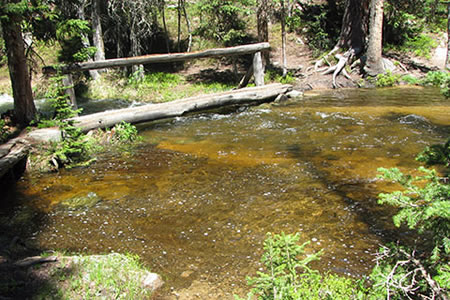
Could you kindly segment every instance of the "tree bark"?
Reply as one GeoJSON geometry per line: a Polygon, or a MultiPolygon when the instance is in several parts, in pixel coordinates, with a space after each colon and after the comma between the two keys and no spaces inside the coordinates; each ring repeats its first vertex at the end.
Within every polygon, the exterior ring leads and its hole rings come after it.
{"type": "MultiPolygon", "coordinates": [[[[82,20],[86,20],[85,13],[86,0],[81,2],[77,9],[78,18],[82,20]]],[[[98,70],[90,70],[89,73],[92,79],[96,80],[100,77],[99,72],[98,70]]],[[[84,47],[86,48],[90,47],[90,45],[89,38],[85,35],[83,35],[82,38],[82,42],[84,47]]],[[[92,61],[92,57],[91,59],[90,57],[88,61],[92,61]]]]}
{"type": "Polygon", "coordinates": [[[167,28],[165,14],[165,5],[164,1],[162,1],[161,10],[162,17],[164,30],[165,36],[166,47],[167,49],[167,53],[170,53],[169,38],[168,30],[167,28]]]}
{"type": "Polygon", "coordinates": [[[281,24],[282,44],[282,61],[283,77],[286,77],[287,73],[287,64],[286,45],[286,12],[285,1],[281,0],[281,24]]]}
{"type": "Polygon", "coordinates": [[[450,2],[447,3],[447,18],[448,16],[447,25],[447,48],[446,65],[446,69],[449,70],[450,70],[450,2]]]}
{"type": "Polygon", "coordinates": [[[185,19],[189,37],[188,38],[188,44],[186,52],[190,52],[192,44],[192,32],[190,23],[189,18],[187,14],[185,0],[181,0],[182,8],[185,19]]]}
{"type": "MultiPolygon", "coordinates": [[[[365,40],[368,31],[369,3],[370,0],[347,0],[345,3],[345,8],[339,40],[336,46],[337,48],[355,49],[356,54],[360,53],[364,50],[365,40]]],[[[334,1],[329,1],[332,3],[335,5],[334,1]]]]}
{"type": "MultiPolygon", "coordinates": [[[[7,51],[8,65],[13,92],[14,102],[14,113],[16,120],[19,125],[24,127],[30,123],[36,116],[36,110],[33,98],[30,78],[25,53],[25,47],[22,35],[21,26],[21,17],[16,15],[10,15],[8,19],[2,18],[1,21],[3,32],[3,37],[7,51]]],[[[9,3],[16,3],[20,0],[13,0],[9,3]]]]}
{"type": "Polygon", "coordinates": [[[214,94],[192,97],[159,104],[150,104],[142,106],[103,112],[75,118],[72,119],[77,127],[81,128],[85,132],[98,128],[110,128],[123,121],[131,123],[137,123],[181,116],[187,113],[207,110],[229,105],[241,105],[254,103],[255,104],[272,101],[279,95],[287,92],[292,89],[292,85],[272,84],[259,87],[255,87],[247,88],[214,94]]]}
{"type": "Polygon", "coordinates": [[[366,63],[364,70],[368,76],[375,76],[379,74],[384,72],[384,67],[382,57],[382,39],[383,17],[383,12],[384,0],[371,0],[371,7],[370,16],[368,49],[366,54],[367,58],[366,63]]]}
{"type": "MultiPolygon", "coordinates": [[[[257,21],[258,41],[261,42],[268,42],[269,40],[268,25],[269,19],[268,14],[269,16],[269,9],[268,0],[259,0],[259,2],[257,10],[257,21]]],[[[263,54],[263,61],[264,65],[269,65],[270,63],[270,56],[268,51],[264,51],[263,54]]]]}
{"type": "MultiPolygon", "coordinates": [[[[103,33],[100,16],[101,14],[100,0],[92,0],[92,16],[93,38],[93,43],[94,45],[97,49],[94,60],[97,61],[105,60],[105,51],[104,46],[103,33]]],[[[106,70],[99,70],[99,72],[103,72],[106,70]]]]}
{"type": "MultiPolygon", "coordinates": [[[[131,56],[133,57],[137,57],[141,55],[139,39],[136,33],[135,22],[136,21],[132,21],[132,25],[130,29],[130,34],[131,52],[131,56]]],[[[144,77],[144,68],[142,64],[134,64],[131,66],[133,75],[136,78],[140,79],[144,77]]]]}

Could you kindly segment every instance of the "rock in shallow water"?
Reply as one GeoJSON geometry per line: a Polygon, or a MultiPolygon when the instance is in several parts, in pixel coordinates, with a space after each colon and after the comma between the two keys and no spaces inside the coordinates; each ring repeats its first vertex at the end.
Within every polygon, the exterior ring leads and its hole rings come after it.
{"type": "Polygon", "coordinates": [[[92,207],[98,203],[102,200],[97,194],[93,192],[90,192],[86,195],[76,196],[63,200],[61,203],[62,206],[67,207],[73,209],[79,209],[88,208],[92,207]]]}

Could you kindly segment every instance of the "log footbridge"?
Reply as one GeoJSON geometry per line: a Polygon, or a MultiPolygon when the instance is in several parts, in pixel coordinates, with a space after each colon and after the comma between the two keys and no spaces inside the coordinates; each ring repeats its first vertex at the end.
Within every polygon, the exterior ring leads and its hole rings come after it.
{"type": "MultiPolygon", "coordinates": [[[[151,104],[129,108],[107,111],[74,118],[75,126],[79,127],[85,132],[98,128],[109,128],[123,121],[131,123],[138,123],[180,116],[190,113],[218,108],[223,106],[236,105],[249,105],[272,101],[293,89],[291,85],[276,84],[264,85],[264,69],[261,57],[261,51],[267,51],[270,47],[269,43],[258,43],[254,44],[225,48],[210,49],[205,51],[186,53],[164,54],[147,55],[138,57],[111,59],[102,61],[86,62],[63,66],[55,67],[48,66],[43,68],[44,73],[51,74],[57,70],[67,75],[65,85],[72,85],[70,73],[96,69],[101,69],[153,63],[165,63],[213,57],[235,56],[249,54],[253,54],[253,63],[239,84],[238,88],[231,91],[198,96],[176,100],[167,103],[151,104]],[[244,88],[253,75],[256,87],[244,88]]],[[[0,179],[26,158],[30,147],[24,142],[14,141],[0,148],[0,179]]],[[[75,93],[68,88],[68,93],[71,98],[72,104],[76,107],[75,93]]]]}

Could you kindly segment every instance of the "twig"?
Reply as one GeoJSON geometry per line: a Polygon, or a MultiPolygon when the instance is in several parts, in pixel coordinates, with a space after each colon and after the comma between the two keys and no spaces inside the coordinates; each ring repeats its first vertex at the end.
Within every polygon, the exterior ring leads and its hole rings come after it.
{"type": "Polygon", "coordinates": [[[405,251],[404,250],[400,250],[400,252],[407,256],[412,263],[416,265],[422,274],[422,275],[435,294],[440,298],[444,300],[448,300],[448,298],[446,294],[442,292],[442,290],[439,286],[437,282],[433,280],[431,276],[428,273],[420,261],[405,251]]]}
{"type": "Polygon", "coordinates": [[[55,262],[58,260],[57,257],[53,256],[47,257],[36,256],[34,257],[29,257],[21,260],[14,263],[15,266],[24,268],[29,267],[34,265],[39,264],[50,262],[55,262]]]}

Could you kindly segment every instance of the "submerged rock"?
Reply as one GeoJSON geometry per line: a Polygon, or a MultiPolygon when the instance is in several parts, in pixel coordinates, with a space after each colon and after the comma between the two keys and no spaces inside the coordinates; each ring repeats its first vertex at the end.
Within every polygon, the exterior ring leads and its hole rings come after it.
{"type": "Polygon", "coordinates": [[[90,192],[86,195],[76,196],[63,200],[61,203],[62,206],[67,207],[72,209],[76,209],[89,208],[94,206],[102,200],[97,194],[93,192],[90,192]]]}

